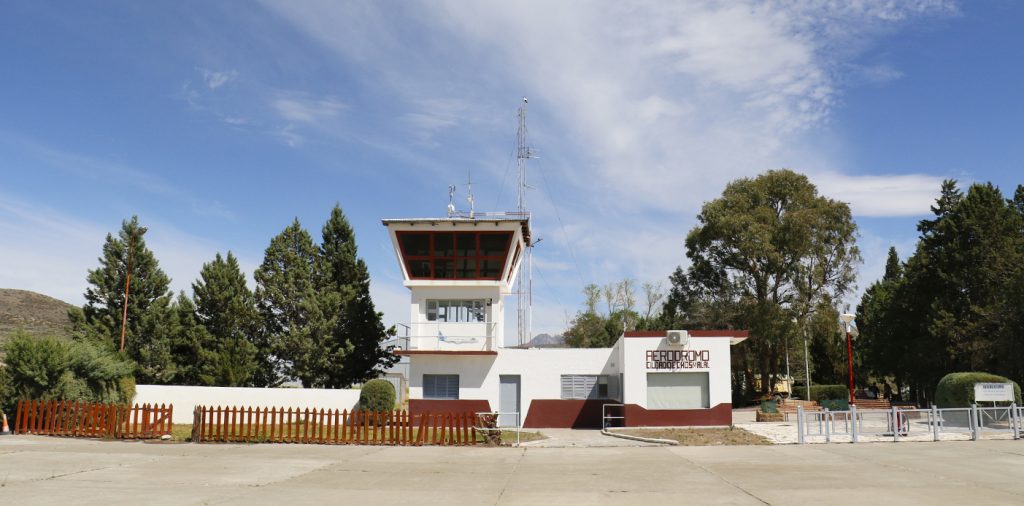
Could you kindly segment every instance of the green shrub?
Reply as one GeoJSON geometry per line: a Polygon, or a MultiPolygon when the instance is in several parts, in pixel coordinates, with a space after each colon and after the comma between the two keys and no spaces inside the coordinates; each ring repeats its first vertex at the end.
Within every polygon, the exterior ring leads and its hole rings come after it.
{"type": "Polygon", "coordinates": [[[849,410],[849,402],[848,398],[846,399],[823,399],[818,401],[821,407],[830,411],[844,411],[849,410]]]}
{"type": "MultiPolygon", "coordinates": [[[[807,399],[813,401],[832,400],[849,400],[849,390],[847,386],[843,385],[814,385],[812,384],[810,392],[811,399],[807,399]]],[[[801,391],[801,393],[805,393],[805,391],[801,391]]]]}
{"type": "Polygon", "coordinates": [[[762,400],[760,407],[760,411],[764,413],[778,413],[777,405],[776,401],[772,400],[762,400]]]}
{"type": "Polygon", "coordinates": [[[63,400],[126,404],[132,401],[135,389],[133,377],[135,364],[103,344],[86,341],[72,341],[51,337],[36,337],[20,332],[10,338],[4,346],[6,366],[0,383],[5,391],[2,408],[9,411],[19,399],[63,400]]]}
{"type": "MultiPolygon", "coordinates": [[[[946,408],[969,407],[974,401],[974,384],[980,382],[1003,383],[1012,383],[1014,388],[1016,403],[1021,405],[1021,390],[1019,385],[1004,377],[993,374],[981,372],[961,372],[947,374],[937,384],[935,401],[938,408],[946,408]]],[[[1009,405],[1008,401],[1000,404],[1009,405]]]]}
{"type": "Polygon", "coordinates": [[[394,409],[396,400],[396,393],[394,387],[391,382],[383,379],[373,379],[364,384],[361,390],[359,404],[361,410],[376,411],[390,411],[394,409]]]}

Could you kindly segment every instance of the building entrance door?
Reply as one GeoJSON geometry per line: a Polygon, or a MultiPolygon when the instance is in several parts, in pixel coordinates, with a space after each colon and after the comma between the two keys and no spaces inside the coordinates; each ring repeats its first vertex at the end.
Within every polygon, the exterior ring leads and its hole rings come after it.
{"type": "Polygon", "coordinates": [[[522,420],[520,405],[520,393],[521,379],[520,375],[500,375],[499,400],[498,410],[500,413],[497,424],[501,427],[516,427],[517,421],[515,413],[520,413],[519,423],[521,426],[522,420]]]}

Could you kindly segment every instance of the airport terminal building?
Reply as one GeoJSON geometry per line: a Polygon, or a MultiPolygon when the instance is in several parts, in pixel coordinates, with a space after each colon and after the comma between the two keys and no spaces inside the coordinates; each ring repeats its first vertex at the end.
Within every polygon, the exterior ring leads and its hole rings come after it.
{"type": "Polygon", "coordinates": [[[505,300],[512,293],[530,237],[529,216],[521,213],[491,213],[443,218],[384,219],[407,287],[411,291],[410,319],[396,353],[402,357],[402,366],[394,370],[408,386],[409,409],[413,413],[452,411],[502,412],[501,426],[520,425],[527,428],[601,427],[603,413],[614,413],[622,426],[724,426],[732,423],[730,360],[730,347],[748,338],[746,331],[684,330],[624,333],[611,348],[589,349],[506,346],[504,326],[505,300]]]}

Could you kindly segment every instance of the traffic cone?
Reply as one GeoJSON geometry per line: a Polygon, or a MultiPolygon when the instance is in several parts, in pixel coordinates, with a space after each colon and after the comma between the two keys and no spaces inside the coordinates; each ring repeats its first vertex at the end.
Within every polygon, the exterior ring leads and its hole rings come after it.
{"type": "Polygon", "coordinates": [[[0,435],[10,435],[11,433],[8,423],[8,421],[5,412],[2,416],[3,423],[2,427],[2,431],[0,431],[0,435]]]}

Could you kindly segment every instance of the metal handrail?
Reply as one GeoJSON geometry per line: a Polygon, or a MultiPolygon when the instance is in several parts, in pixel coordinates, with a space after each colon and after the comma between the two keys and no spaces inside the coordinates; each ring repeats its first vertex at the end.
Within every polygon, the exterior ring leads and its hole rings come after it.
{"type": "Polygon", "coordinates": [[[605,404],[602,404],[602,431],[608,428],[607,420],[621,419],[624,420],[626,416],[611,416],[607,415],[607,407],[620,407],[624,409],[624,404],[618,403],[609,403],[605,404]]]}

